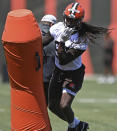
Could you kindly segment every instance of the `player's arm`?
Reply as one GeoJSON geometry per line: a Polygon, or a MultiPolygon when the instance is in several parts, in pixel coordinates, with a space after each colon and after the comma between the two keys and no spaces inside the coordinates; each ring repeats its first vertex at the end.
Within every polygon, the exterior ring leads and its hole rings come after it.
{"type": "Polygon", "coordinates": [[[66,65],[67,64],[82,54],[85,50],[76,49],[72,48],[67,51],[65,51],[64,43],[60,43],[58,49],[58,55],[59,63],[62,65],[66,65]]]}
{"type": "Polygon", "coordinates": [[[45,46],[49,44],[50,42],[54,40],[54,39],[50,34],[49,32],[43,35],[42,36],[42,40],[43,46],[45,46]]]}

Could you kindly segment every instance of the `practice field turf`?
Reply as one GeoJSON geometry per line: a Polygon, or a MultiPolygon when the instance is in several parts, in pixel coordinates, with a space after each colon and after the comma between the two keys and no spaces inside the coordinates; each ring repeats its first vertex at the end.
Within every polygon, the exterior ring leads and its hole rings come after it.
{"type": "MultiPolygon", "coordinates": [[[[89,131],[117,131],[117,81],[113,84],[97,84],[95,80],[85,80],[83,86],[82,90],[78,93],[74,101],[73,105],[72,105],[76,116],[81,120],[86,121],[89,123],[90,127],[89,131]]],[[[0,131],[10,131],[10,91],[9,84],[4,84],[0,83],[0,131]]],[[[49,114],[51,123],[53,130],[54,131],[66,131],[67,129],[67,124],[58,118],[49,111],[49,114]]]]}

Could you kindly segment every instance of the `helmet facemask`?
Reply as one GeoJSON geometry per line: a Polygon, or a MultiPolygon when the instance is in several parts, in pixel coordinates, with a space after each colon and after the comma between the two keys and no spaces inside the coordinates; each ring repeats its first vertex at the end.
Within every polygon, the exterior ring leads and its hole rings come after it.
{"type": "Polygon", "coordinates": [[[78,19],[70,18],[66,16],[64,16],[64,23],[66,27],[75,28],[79,29],[80,27],[81,29],[82,19],[78,19]]]}
{"type": "Polygon", "coordinates": [[[80,4],[76,2],[74,3],[72,3],[67,6],[64,12],[64,22],[65,26],[72,28],[77,28],[79,31],[79,28],[81,28],[83,17],[84,19],[84,10],[80,4]]]}

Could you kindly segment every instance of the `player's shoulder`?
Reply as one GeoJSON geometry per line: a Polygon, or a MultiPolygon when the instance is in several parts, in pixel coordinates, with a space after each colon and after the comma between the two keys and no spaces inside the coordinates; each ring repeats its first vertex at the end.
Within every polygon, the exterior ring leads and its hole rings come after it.
{"type": "Polygon", "coordinates": [[[50,28],[59,28],[60,26],[64,26],[64,23],[63,22],[59,22],[55,24],[50,28]]]}
{"type": "Polygon", "coordinates": [[[64,28],[64,23],[63,22],[59,22],[57,23],[52,26],[51,25],[50,32],[53,32],[58,30],[62,28],[63,26],[64,28]]]}

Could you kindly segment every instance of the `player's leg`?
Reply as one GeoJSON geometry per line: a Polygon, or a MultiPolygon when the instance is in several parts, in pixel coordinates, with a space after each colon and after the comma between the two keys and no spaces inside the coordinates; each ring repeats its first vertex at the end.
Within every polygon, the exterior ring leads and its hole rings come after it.
{"type": "Polygon", "coordinates": [[[66,119],[63,112],[62,111],[60,107],[60,101],[62,93],[62,88],[63,78],[61,72],[55,68],[55,70],[52,77],[50,81],[49,88],[49,92],[48,90],[49,94],[48,101],[48,106],[50,110],[60,118],[64,120],[65,122],[66,120],[66,119]]]}
{"type": "Polygon", "coordinates": [[[67,121],[69,124],[67,131],[88,131],[86,130],[90,127],[89,126],[87,122],[85,122],[78,120],[79,119],[75,117],[74,114],[74,113],[71,107],[71,104],[74,98],[75,97],[71,95],[66,93],[63,93],[62,98],[60,105],[64,114],[66,117],[67,121]]]}
{"type": "Polygon", "coordinates": [[[71,73],[67,76],[71,76],[71,79],[70,77],[65,79],[63,86],[62,96],[61,98],[60,105],[63,111],[65,116],[66,116],[67,120],[68,124],[69,122],[68,131],[72,131],[73,130],[77,131],[78,128],[78,131],[80,131],[81,128],[83,130],[81,131],[85,131],[88,127],[88,123],[80,121],[81,120],[77,120],[79,119],[75,117],[73,111],[71,107],[71,105],[76,95],[80,89],[81,89],[84,77],[85,71],[84,73],[85,68],[83,65],[81,68],[77,70],[72,72],[73,73],[69,72],[71,73]]]}
{"type": "Polygon", "coordinates": [[[46,102],[47,106],[48,104],[48,94],[49,82],[44,82],[44,90],[46,102]]]}
{"type": "Polygon", "coordinates": [[[60,107],[62,111],[66,117],[68,123],[72,123],[72,122],[74,118],[74,113],[71,107],[72,102],[74,98],[75,97],[71,95],[66,92],[63,92],[62,95],[60,103],[60,107]]]}

